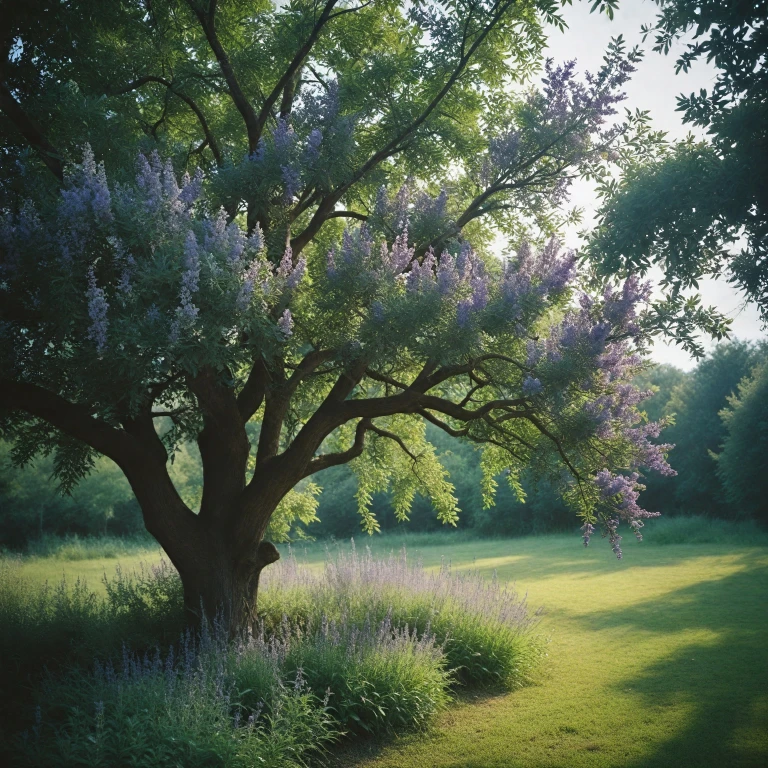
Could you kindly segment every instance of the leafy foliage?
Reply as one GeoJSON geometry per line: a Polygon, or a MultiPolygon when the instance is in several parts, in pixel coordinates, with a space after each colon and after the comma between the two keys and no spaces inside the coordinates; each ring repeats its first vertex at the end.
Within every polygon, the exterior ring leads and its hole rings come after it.
{"type": "MultiPolygon", "coordinates": [[[[659,139],[650,155],[624,158],[621,180],[607,180],[601,188],[603,200],[589,252],[603,274],[644,273],[656,264],[662,268],[671,293],[659,321],[664,328],[664,316],[683,303],[679,291],[697,287],[702,276],[725,274],[768,317],[768,266],[765,243],[768,232],[768,208],[763,180],[768,172],[766,125],[768,121],[768,83],[764,59],[768,36],[766,2],[745,3],[714,0],[657,0],[660,10],[655,25],[644,30],[655,38],[654,50],[667,54],[673,42],[693,31],[693,36],[676,62],[677,71],[687,71],[698,59],[714,63],[718,73],[712,90],[677,98],[683,122],[706,129],[710,139],[704,143],[691,137],[675,145],[659,139]]],[[[678,339],[692,349],[696,348],[688,328],[698,321],[720,339],[728,327],[712,308],[690,307],[696,310],[695,319],[678,330],[678,339]]]]}
{"type": "Polygon", "coordinates": [[[724,440],[722,452],[717,457],[717,471],[731,506],[742,516],[749,516],[761,521],[766,522],[766,504],[768,485],[765,469],[766,445],[768,441],[768,362],[764,361],[739,383],[738,390],[728,398],[728,404],[721,414],[727,434],[724,440]]]}

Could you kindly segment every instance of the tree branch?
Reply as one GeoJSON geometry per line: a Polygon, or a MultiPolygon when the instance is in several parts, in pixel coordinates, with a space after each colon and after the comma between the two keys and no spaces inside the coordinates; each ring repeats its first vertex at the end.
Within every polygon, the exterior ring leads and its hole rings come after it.
{"type": "Polygon", "coordinates": [[[193,0],[187,0],[187,3],[197,18],[225,78],[233,102],[243,118],[246,128],[250,154],[255,151],[260,135],[259,122],[256,113],[241,87],[227,54],[220,41],[215,28],[215,22],[216,0],[209,0],[209,5],[207,13],[193,0]]]}
{"type": "Polygon", "coordinates": [[[243,423],[247,423],[260,407],[264,399],[269,380],[269,371],[260,355],[252,366],[245,384],[237,396],[237,404],[243,423]]]}
{"type": "Polygon", "coordinates": [[[355,211],[345,210],[335,210],[327,216],[327,219],[338,218],[352,218],[357,219],[364,222],[368,220],[368,216],[364,214],[355,211]]]}
{"type": "Polygon", "coordinates": [[[256,119],[256,127],[257,131],[256,142],[260,138],[267,120],[270,116],[272,109],[280,96],[284,91],[300,68],[314,45],[322,29],[331,17],[331,11],[339,0],[327,0],[323,10],[314,25],[307,39],[294,56],[289,65],[265,100],[256,119]]]}
{"type": "MultiPolygon", "coordinates": [[[[206,140],[216,161],[217,166],[221,166],[223,162],[222,156],[217,142],[202,111],[192,98],[177,89],[172,82],[163,77],[147,75],[133,81],[120,88],[110,89],[108,95],[121,95],[137,89],[148,83],[156,83],[162,85],[187,104],[196,116],[203,131],[206,140]]],[[[201,151],[202,147],[196,151],[201,151]]]]}
{"type": "Polygon", "coordinates": [[[364,448],[364,444],[366,432],[372,427],[370,420],[364,419],[358,423],[353,444],[350,448],[345,451],[321,455],[313,459],[308,463],[306,468],[302,477],[306,477],[327,468],[347,463],[361,455],[364,448]]]}
{"type": "Polygon", "coordinates": [[[245,475],[250,446],[234,390],[221,380],[221,374],[206,366],[195,376],[188,379],[190,389],[197,399],[203,416],[203,430],[199,433],[197,441],[200,451],[203,469],[203,492],[200,511],[201,520],[234,513],[245,483],[245,475]]]}
{"type": "Polygon", "coordinates": [[[401,437],[389,431],[371,425],[369,428],[370,431],[375,433],[384,438],[389,439],[397,443],[400,448],[415,462],[418,462],[418,457],[413,454],[405,444],[401,437]]]}
{"type": "Polygon", "coordinates": [[[14,125],[28,143],[34,148],[50,171],[54,174],[58,181],[62,184],[64,177],[62,155],[48,140],[37,125],[32,121],[4,83],[0,82],[0,108],[14,125]]]}
{"type": "Polygon", "coordinates": [[[328,218],[343,195],[348,190],[382,162],[399,151],[403,142],[415,133],[438,107],[464,72],[477,50],[489,34],[499,23],[509,8],[515,4],[516,0],[505,0],[499,3],[487,24],[478,34],[467,51],[462,54],[456,67],[443,86],[421,113],[408,126],[368,159],[350,179],[324,198],[306,228],[291,241],[294,257],[298,255],[314,237],[328,218]]]}
{"type": "Polygon", "coordinates": [[[90,409],[83,405],[72,403],[59,395],[35,384],[14,381],[9,379],[0,379],[0,397],[4,408],[24,411],[45,421],[70,436],[82,441],[98,452],[109,457],[124,469],[139,458],[142,454],[142,446],[137,440],[125,431],[115,427],[100,419],[91,415],[90,409]]]}

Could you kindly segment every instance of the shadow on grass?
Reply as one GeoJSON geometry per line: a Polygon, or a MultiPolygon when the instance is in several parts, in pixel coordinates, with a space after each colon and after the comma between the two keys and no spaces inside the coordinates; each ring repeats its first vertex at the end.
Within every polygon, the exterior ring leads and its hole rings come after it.
{"type": "Polygon", "coordinates": [[[712,641],[700,639],[677,649],[630,680],[624,679],[614,688],[636,697],[641,718],[656,742],[653,726],[664,719],[664,711],[671,707],[682,708],[686,713],[683,724],[644,757],[626,764],[627,768],[708,767],[767,766],[768,761],[768,570],[762,557],[745,555],[741,563],[744,569],[723,578],[700,582],[669,594],[663,601],[652,600],[608,612],[595,612],[577,619],[589,627],[618,627],[639,633],[670,634],[693,630],[712,632],[712,641]]]}
{"type": "MultiPolygon", "coordinates": [[[[326,761],[329,768],[353,768],[378,757],[387,749],[394,747],[405,748],[422,744],[425,739],[439,738],[439,728],[430,728],[425,731],[414,731],[397,734],[385,734],[368,738],[346,739],[331,747],[326,761]]],[[[460,688],[453,691],[454,700],[450,706],[491,704],[496,699],[508,696],[510,691],[500,690],[469,690],[460,688]]],[[[484,768],[484,766],[467,764],[465,768],[484,768]]],[[[436,749],[440,748],[436,741],[436,749]]]]}

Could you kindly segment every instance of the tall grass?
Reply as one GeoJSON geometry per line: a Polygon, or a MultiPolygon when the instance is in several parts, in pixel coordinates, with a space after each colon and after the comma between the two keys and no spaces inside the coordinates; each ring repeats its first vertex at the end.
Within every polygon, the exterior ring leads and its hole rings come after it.
{"type": "Polygon", "coordinates": [[[536,619],[513,591],[475,575],[453,575],[447,566],[432,574],[402,553],[380,560],[354,552],[329,558],[320,573],[302,566],[291,556],[265,573],[258,631],[234,643],[225,638],[215,622],[197,635],[179,634],[183,597],[178,576],[167,563],[104,577],[106,597],[100,598],[83,581],[62,582],[53,588],[32,586],[21,577],[17,561],[0,561],[0,653],[5,661],[0,674],[0,698],[6,733],[0,732],[0,760],[28,765],[240,766],[249,765],[299,766],[307,764],[324,745],[344,734],[351,736],[426,727],[449,702],[453,685],[521,685],[539,654],[532,630],[536,619]]]}
{"type": "Polygon", "coordinates": [[[76,561],[90,559],[113,559],[121,557],[152,552],[159,549],[157,543],[149,537],[124,538],[111,536],[82,537],[75,534],[64,537],[54,536],[46,536],[30,541],[25,548],[24,554],[31,557],[42,557],[63,560],[76,561]]]}
{"type": "Polygon", "coordinates": [[[360,555],[353,544],[351,553],[341,551],[327,557],[323,570],[319,573],[303,568],[293,556],[280,561],[264,574],[265,586],[260,601],[260,612],[266,624],[274,626],[285,611],[312,627],[324,621],[362,623],[368,615],[378,622],[389,616],[394,626],[408,626],[419,634],[433,634],[445,654],[447,667],[455,681],[471,685],[499,685],[510,689],[525,682],[531,668],[536,662],[540,648],[531,636],[537,618],[512,588],[470,572],[455,574],[445,562],[438,571],[427,571],[420,562],[409,560],[405,548],[384,558],[375,558],[368,548],[360,555]]]}

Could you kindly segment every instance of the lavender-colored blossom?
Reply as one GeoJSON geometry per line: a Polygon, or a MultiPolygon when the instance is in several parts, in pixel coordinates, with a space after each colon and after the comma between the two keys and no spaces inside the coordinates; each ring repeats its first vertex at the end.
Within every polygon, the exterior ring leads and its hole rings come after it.
{"type": "Polygon", "coordinates": [[[339,82],[335,79],[328,82],[325,90],[320,99],[320,116],[323,124],[328,126],[333,124],[336,120],[340,112],[341,106],[339,82]]]}
{"type": "Polygon", "coordinates": [[[282,117],[278,117],[276,127],[273,132],[273,138],[275,150],[278,156],[284,157],[289,153],[295,142],[296,136],[292,127],[288,121],[282,117]]]}
{"type": "Polygon", "coordinates": [[[388,254],[386,261],[394,274],[398,275],[404,271],[413,260],[415,253],[415,246],[408,246],[408,224],[406,220],[400,233],[394,240],[391,250],[388,254]]]}
{"type": "Polygon", "coordinates": [[[459,276],[455,261],[452,255],[445,250],[440,257],[437,273],[437,281],[439,293],[443,296],[448,296],[454,294],[459,282],[459,276]]]}
{"type": "Polygon", "coordinates": [[[204,176],[202,169],[198,167],[195,171],[194,177],[190,180],[188,174],[185,173],[181,190],[179,194],[179,200],[188,207],[198,200],[202,192],[202,187],[204,176]]]}
{"type": "Polygon", "coordinates": [[[522,389],[525,396],[530,397],[537,395],[542,391],[543,387],[542,383],[538,378],[534,378],[528,375],[523,382],[522,389]]]}
{"type": "Polygon", "coordinates": [[[585,522],[581,528],[583,541],[585,547],[588,547],[591,536],[594,532],[595,528],[591,523],[585,522]]]}
{"type": "Polygon", "coordinates": [[[464,299],[457,304],[457,323],[460,328],[465,328],[469,322],[471,314],[472,304],[470,300],[464,299]]]}
{"type": "Polygon", "coordinates": [[[289,165],[283,165],[281,168],[283,183],[285,188],[284,199],[286,203],[290,203],[297,195],[301,188],[301,173],[300,169],[289,165]]]}
{"type": "Polygon", "coordinates": [[[307,139],[307,143],[304,153],[304,159],[306,163],[311,166],[317,162],[320,156],[320,149],[323,139],[323,133],[315,127],[310,133],[307,139]]]}
{"type": "Polygon", "coordinates": [[[619,520],[614,518],[607,521],[606,525],[612,550],[618,559],[622,559],[623,554],[620,545],[622,538],[618,533],[619,520]]]}
{"type": "Polygon", "coordinates": [[[399,189],[392,203],[391,212],[396,230],[406,231],[408,224],[410,196],[411,198],[410,186],[407,181],[399,189]]]}
{"type": "Polygon", "coordinates": [[[232,222],[226,228],[225,233],[227,244],[227,262],[232,267],[239,265],[247,244],[247,240],[241,228],[236,223],[232,222]]]}
{"type": "Polygon", "coordinates": [[[254,279],[247,278],[243,282],[238,293],[236,300],[236,306],[238,310],[242,312],[248,309],[250,305],[254,289],[254,279]]]}
{"type": "Polygon", "coordinates": [[[262,230],[259,223],[257,222],[252,232],[248,238],[248,248],[257,253],[263,249],[265,244],[262,230]]]}
{"type": "Polygon", "coordinates": [[[286,282],[286,287],[291,290],[295,289],[301,281],[306,271],[306,260],[304,256],[301,256],[296,265],[288,276],[286,282]]]}
{"type": "Polygon", "coordinates": [[[526,361],[526,366],[533,369],[543,356],[543,349],[541,345],[537,344],[537,342],[533,340],[527,340],[526,345],[527,354],[526,361]]]}
{"type": "MultiPolygon", "coordinates": [[[[101,227],[113,221],[111,194],[107,182],[103,162],[97,165],[90,146],[85,144],[82,163],[74,174],[67,177],[67,185],[62,189],[58,209],[58,214],[62,224],[62,228],[69,236],[74,246],[79,248],[93,221],[101,227]]],[[[19,222],[23,236],[26,223],[22,217],[19,222]]]]}
{"type": "Polygon", "coordinates": [[[248,161],[253,163],[260,164],[264,159],[266,155],[266,143],[263,137],[258,140],[256,149],[247,157],[248,161]]]}
{"type": "Polygon", "coordinates": [[[182,276],[180,294],[180,316],[188,322],[192,322],[197,318],[199,310],[192,302],[192,296],[199,290],[200,265],[198,244],[194,232],[188,231],[184,247],[184,269],[182,276]]]}
{"type": "Polygon", "coordinates": [[[462,281],[469,280],[472,274],[474,259],[474,253],[469,243],[465,241],[462,243],[456,262],[456,266],[459,276],[462,281]]]}
{"type": "Polygon", "coordinates": [[[293,328],[294,322],[290,310],[286,308],[278,321],[278,327],[285,339],[289,338],[293,333],[293,328]]]}
{"type": "Polygon", "coordinates": [[[145,207],[148,213],[153,214],[158,213],[162,205],[163,195],[162,180],[159,172],[155,170],[147,159],[146,156],[140,153],[137,158],[137,172],[136,181],[137,185],[144,195],[145,201],[145,207]]]}
{"type": "Polygon", "coordinates": [[[420,263],[417,259],[412,260],[409,272],[406,277],[406,287],[409,292],[422,292],[431,288],[435,285],[435,259],[434,252],[430,249],[420,263]]]}
{"type": "Polygon", "coordinates": [[[471,304],[474,311],[479,311],[483,309],[487,306],[489,299],[489,276],[483,272],[473,277],[471,282],[472,290],[471,304]]]}
{"type": "Polygon", "coordinates": [[[203,239],[202,248],[204,252],[213,254],[226,250],[228,239],[227,228],[228,224],[226,211],[221,207],[213,218],[206,218],[203,227],[203,239]]]}
{"type": "Polygon", "coordinates": [[[293,270],[293,262],[292,249],[290,245],[287,245],[277,270],[277,276],[283,279],[287,279],[293,270]]]}
{"type": "Polygon", "coordinates": [[[107,337],[108,323],[107,314],[109,307],[104,290],[97,286],[94,268],[92,264],[88,269],[88,288],[86,294],[88,302],[88,313],[91,323],[88,330],[88,338],[96,344],[97,352],[101,355],[107,346],[107,337]]]}
{"type": "Polygon", "coordinates": [[[387,189],[385,185],[381,185],[377,191],[377,193],[374,205],[374,214],[378,219],[383,219],[387,216],[389,209],[389,201],[387,189]]]}

